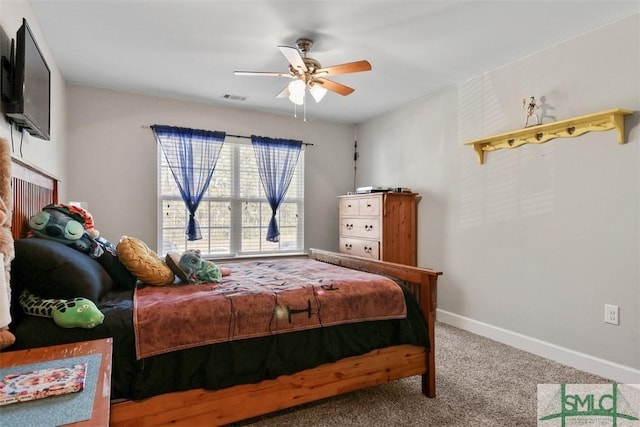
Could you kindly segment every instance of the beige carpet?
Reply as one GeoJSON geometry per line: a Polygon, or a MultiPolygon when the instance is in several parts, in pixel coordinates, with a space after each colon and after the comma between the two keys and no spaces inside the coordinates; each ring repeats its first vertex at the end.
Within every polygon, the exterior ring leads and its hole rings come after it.
{"type": "Polygon", "coordinates": [[[360,426],[364,427],[379,426],[535,426],[537,410],[537,384],[584,383],[611,383],[609,380],[568,367],[442,323],[436,323],[437,398],[433,399],[426,398],[420,392],[420,377],[413,377],[351,393],[237,424],[251,427],[266,426],[360,426]]]}

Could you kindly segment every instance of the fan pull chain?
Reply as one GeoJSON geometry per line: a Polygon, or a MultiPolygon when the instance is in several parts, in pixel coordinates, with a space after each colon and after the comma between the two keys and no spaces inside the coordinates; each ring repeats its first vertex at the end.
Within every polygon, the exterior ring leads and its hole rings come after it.
{"type": "MultiPolygon", "coordinates": [[[[303,101],[303,121],[306,122],[306,96],[304,96],[303,101]]],[[[297,104],[294,103],[294,118],[297,118],[297,104]]]]}

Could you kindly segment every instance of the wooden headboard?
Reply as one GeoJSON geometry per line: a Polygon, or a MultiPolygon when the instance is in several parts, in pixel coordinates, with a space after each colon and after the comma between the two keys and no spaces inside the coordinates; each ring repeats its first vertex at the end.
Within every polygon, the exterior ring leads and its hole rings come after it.
{"type": "Polygon", "coordinates": [[[11,162],[12,166],[12,178],[11,180],[13,201],[12,225],[11,227],[13,238],[17,239],[26,237],[28,230],[28,219],[37,213],[45,206],[52,203],[58,203],[58,179],[52,175],[26,162],[12,156],[11,162]]]}

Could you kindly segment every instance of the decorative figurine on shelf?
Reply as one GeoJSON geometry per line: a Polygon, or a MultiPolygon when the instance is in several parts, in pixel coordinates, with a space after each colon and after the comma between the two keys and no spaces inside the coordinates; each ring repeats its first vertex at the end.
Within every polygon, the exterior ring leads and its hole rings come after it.
{"type": "Polygon", "coordinates": [[[525,128],[529,126],[529,119],[533,116],[535,117],[536,123],[534,124],[539,125],[540,123],[540,118],[537,112],[540,108],[536,101],[534,96],[531,96],[528,101],[524,97],[522,100],[522,107],[525,112],[525,128]]]}

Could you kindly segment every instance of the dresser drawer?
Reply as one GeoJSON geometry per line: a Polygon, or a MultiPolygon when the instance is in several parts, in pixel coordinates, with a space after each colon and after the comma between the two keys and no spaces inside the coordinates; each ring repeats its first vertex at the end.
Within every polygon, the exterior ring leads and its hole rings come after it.
{"type": "Polygon", "coordinates": [[[340,223],[341,224],[340,231],[340,236],[349,237],[355,237],[371,239],[380,239],[381,235],[381,226],[379,218],[341,218],[340,223]]]}
{"type": "Polygon", "coordinates": [[[359,215],[364,216],[379,216],[381,209],[381,197],[365,197],[367,198],[362,198],[358,200],[359,215]]]}
{"type": "Polygon", "coordinates": [[[359,200],[352,198],[342,199],[339,202],[339,213],[341,217],[346,216],[357,216],[359,211],[358,206],[359,208],[359,200]]]}
{"type": "Polygon", "coordinates": [[[372,241],[349,238],[340,238],[339,252],[374,259],[379,259],[379,241],[372,241]]]}
{"type": "Polygon", "coordinates": [[[381,211],[381,197],[377,196],[373,197],[346,198],[340,200],[340,216],[379,216],[381,211]]]}

